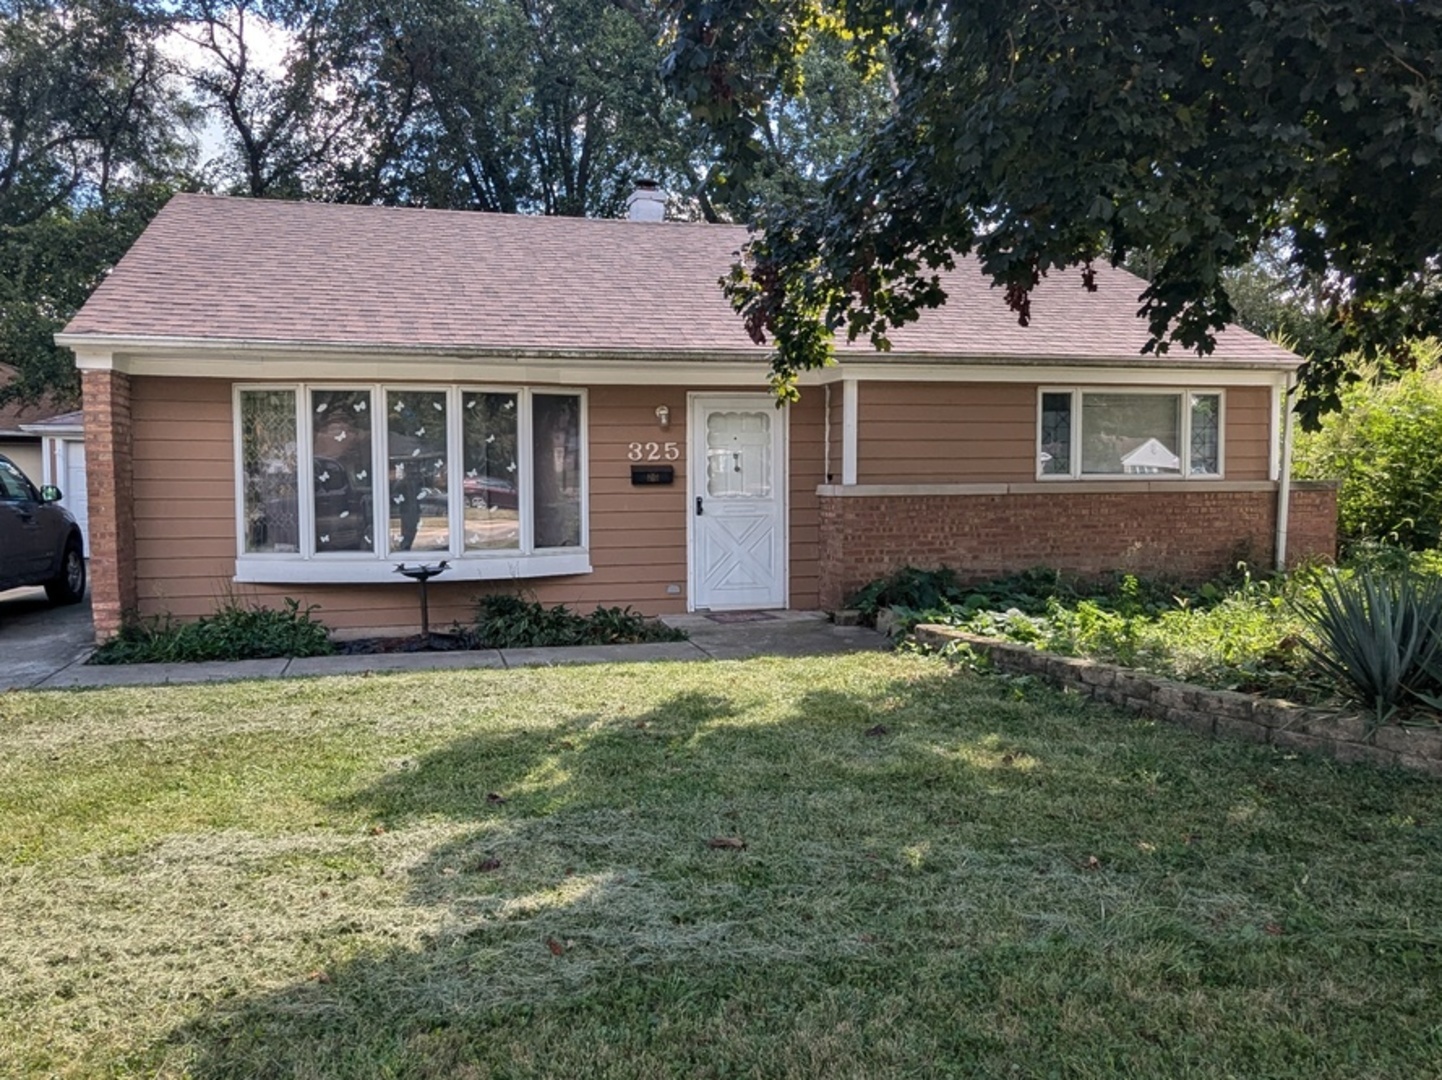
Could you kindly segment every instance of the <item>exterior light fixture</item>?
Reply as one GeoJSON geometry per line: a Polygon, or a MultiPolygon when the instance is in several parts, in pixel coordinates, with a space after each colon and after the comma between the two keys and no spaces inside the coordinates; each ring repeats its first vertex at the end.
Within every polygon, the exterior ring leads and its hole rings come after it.
{"type": "Polygon", "coordinates": [[[668,406],[663,404],[656,408],[655,413],[657,419],[661,430],[669,430],[670,424],[670,411],[668,406]]]}

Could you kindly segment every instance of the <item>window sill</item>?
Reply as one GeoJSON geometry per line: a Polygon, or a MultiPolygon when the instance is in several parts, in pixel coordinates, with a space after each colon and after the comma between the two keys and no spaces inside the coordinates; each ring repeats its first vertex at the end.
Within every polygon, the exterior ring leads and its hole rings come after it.
{"type": "Polygon", "coordinates": [[[437,581],[485,581],[583,574],[592,572],[588,551],[578,550],[527,555],[451,558],[442,553],[406,552],[381,560],[368,556],[335,555],[308,559],[291,556],[244,556],[237,558],[234,582],[244,584],[409,584],[411,580],[395,571],[399,564],[435,563],[445,559],[450,567],[437,581]]]}

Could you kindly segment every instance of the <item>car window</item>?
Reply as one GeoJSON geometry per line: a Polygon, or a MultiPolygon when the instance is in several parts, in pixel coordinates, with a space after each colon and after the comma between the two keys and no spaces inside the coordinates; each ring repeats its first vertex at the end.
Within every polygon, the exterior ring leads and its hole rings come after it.
{"type": "Polygon", "coordinates": [[[28,481],[20,471],[8,461],[0,460],[0,499],[24,501],[34,501],[38,498],[28,481]]]}

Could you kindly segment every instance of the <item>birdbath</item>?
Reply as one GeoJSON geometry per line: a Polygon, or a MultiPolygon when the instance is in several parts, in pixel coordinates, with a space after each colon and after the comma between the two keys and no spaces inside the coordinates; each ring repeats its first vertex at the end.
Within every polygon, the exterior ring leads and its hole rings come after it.
{"type": "Polygon", "coordinates": [[[430,647],[431,637],[429,629],[427,584],[430,579],[447,571],[449,567],[445,560],[435,564],[418,564],[413,566],[405,564],[396,564],[395,571],[418,582],[420,587],[420,597],[422,628],[422,637],[426,648],[430,647]]]}

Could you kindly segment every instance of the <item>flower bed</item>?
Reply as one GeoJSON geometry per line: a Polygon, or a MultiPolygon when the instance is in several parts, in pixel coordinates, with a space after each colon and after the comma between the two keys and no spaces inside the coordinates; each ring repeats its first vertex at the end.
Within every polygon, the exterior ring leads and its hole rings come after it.
{"type": "Polygon", "coordinates": [[[1028,646],[994,640],[946,626],[922,624],[912,632],[917,643],[939,649],[962,644],[1003,672],[1042,677],[1060,686],[1155,719],[1217,737],[1232,738],[1328,756],[1340,762],[1360,761],[1442,777],[1442,727],[1370,726],[1361,715],[1339,713],[1233,691],[1208,689],[1109,663],[1042,652],[1028,646]]]}

